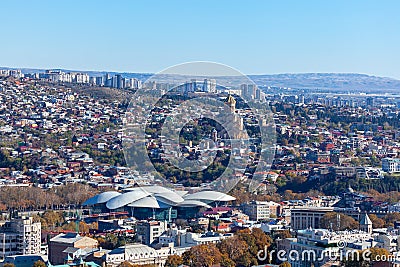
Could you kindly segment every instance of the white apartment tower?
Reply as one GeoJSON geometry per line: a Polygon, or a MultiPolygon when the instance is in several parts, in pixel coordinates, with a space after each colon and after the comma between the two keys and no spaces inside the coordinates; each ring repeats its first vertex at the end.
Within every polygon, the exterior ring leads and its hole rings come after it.
{"type": "Polygon", "coordinates": [[[4,223],[0,228],[0,258],[3,259],[7,256],[18,255],[40,254],[41,250],[41,222],[34,222],[32,217],[27,218],[23,217],[18,219],[13,219],[4,223]]]}

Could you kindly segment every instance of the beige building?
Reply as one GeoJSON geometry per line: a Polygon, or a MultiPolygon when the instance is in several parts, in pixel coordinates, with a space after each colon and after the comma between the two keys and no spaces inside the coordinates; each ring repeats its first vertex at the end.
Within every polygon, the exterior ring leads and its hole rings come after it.
{"type": "Polygon", "coordinates": [[[90,249],[97,249],[98,245],[98,241],[92,238],[84,236],[80,236],[79,234],[75,233],[62,233],[50,239],[49,246],[49,261],[53,264],[63,264],[65,260],[68,256],[67,248],[90,249]]]}
{"type": "Polygon", "coordinates": [[[276,217],[280,212],[280,205],[277,203],[270,201],[253,201],[249,203],[248,203],[243,206],[243,209],[244,213],[248,215],[250,219],[255,221],[266,220],[270,219],[272,214],[272,217],[276,217]]]}

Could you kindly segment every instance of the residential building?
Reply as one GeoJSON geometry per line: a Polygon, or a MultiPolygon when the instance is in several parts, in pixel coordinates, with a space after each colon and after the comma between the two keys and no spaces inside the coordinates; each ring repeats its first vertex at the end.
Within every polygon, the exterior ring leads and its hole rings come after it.
{"type": "Polygon", "coordinates": [[[400,158],[386,158],[382,159],[382,170],[385,172],[392,173],[396,172],[400,172],[400,158]]]}
{"type": "Polygon", "coordinates": [[[98,241],[92,238],[84,236],[80,236],[79,234],[75,233],[62,233],[50,239],[49,246],[49,261],[53,264],[60,264],[64,263],[65,258],[68,257],[71,252],[68,248],[85,249],[91,249],[96,250],[98,246],[98,241]]]}
{"type": "Polygon", "coordinates": [[[245,214],[249,216],[250,220],[260,221],[261,220],[269,220],[272,214],[274,218],[276,215],[280,213],[280,205],[277,203],[270,201],[254,201],[247,203],[243,206],[243,210],[245,214]]]}
{"type": "Polygon", "coordinates": [[[21,255],[40,254],[41,250],[41,222],[34,222],[32,217],[27,218],[23,217],[21,218],[15,219],[5,222],[5,224],[0,227],[0,256],[3,260],[7,256],[17,255],[21,255]]]}
{"type": "Polygon", "coordinates": [[[137,223],[136,227],[136,231],[139,241],[144,244],[149,245],[151,244],[159,238],[167,229],[167,222],[165,221],[142,221],[137,223]]]}
{"type": "Polygon", "coordinates": [[[184,250],[179,251],[175,250],[173,245],[166,247],[162,247],[159,249],[155,249],[151,247],[147,246],[143,244],[132,244],[117,248],[105,254],[105,267],[113,267],[118,266],[125,261],[127,261],[135,265],[141,265],[164,266],[166,260],[169,255],[178,254],[182,254],[184,250]]]}

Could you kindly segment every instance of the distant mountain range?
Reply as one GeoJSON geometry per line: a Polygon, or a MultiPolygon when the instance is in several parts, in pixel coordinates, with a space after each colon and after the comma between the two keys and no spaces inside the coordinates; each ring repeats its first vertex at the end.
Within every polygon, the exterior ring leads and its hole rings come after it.
{"type": "MultiPolygon", "coordinates": [[[[337,89],[341,91],[345,90],[363,92],[377,91],[380,92],[384,91],[397,93],[400,92],[400,80],[390,78],[373,76],[363,74],[349,73],[302,73],[298,74],[282,74],[260,75],[248,75],[257,85],[262,86],[278,87],[302,89],[316,89],[325,90],[329,89],[333,90],[337,89]]],[[[100,71],[82,71],[59,69],[53,69],[68,72],[82,72],[87,73],[91,76],[101,76],[107,73],[112,75],[119,74],[126,78],[136,78],[144,81],[151,77],[152,73],[124,73],[100,71]]],[[[22,73],[43,72],[46,70],[44,69],[39,69],[21,68],[22,73]]],[[[1,69],[8,69],[6,68],[0,68],[1,69]]]]}
{"type": "Polygon", "coordinates": [[[400,80],[390,78],[373,76],[363,74],[349,73],[305,73],[303,74],[285,74],[263,75],[248,75],[257,85],[264,86],[289,87],[292,88],[317,89],[337,89],[354,91],[378,91],[382,90],[400,92],[400,80]]]}

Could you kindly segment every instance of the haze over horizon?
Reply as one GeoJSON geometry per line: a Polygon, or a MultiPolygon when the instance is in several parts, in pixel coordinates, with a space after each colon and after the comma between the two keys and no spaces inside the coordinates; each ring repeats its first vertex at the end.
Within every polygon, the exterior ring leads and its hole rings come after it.
{"type": "MultiPolygon", "coordinates": [[[[366,73],[346,72],[284,72],[280,73],[256,73],[258,74],[250,73],[243,73],[244,75],[249,76],[268,76],[291,75],[295,75],[299,76],[304,75],[314,75],[312,74],[321,75],[330,75],[328,74],[337,75],[357,75],[373,77],[389,79],[400,81],[400,78],[396,78],[366,73]]],[[[106,73],[135,74],[139,74],[150,75],[157,74],[157,72],[143,72],[137,71],[139,72],[121,71],[110,70],[78,69],[70,69],[61,67],[53,68],[41,68],[31,67],[9,66],[0,66],[0,68],[10,69],[33,70],[59,70],[75,72],[99,73],[106,73]]],[[[187,63],[189,62],[184,62],[187,63]]]]}

